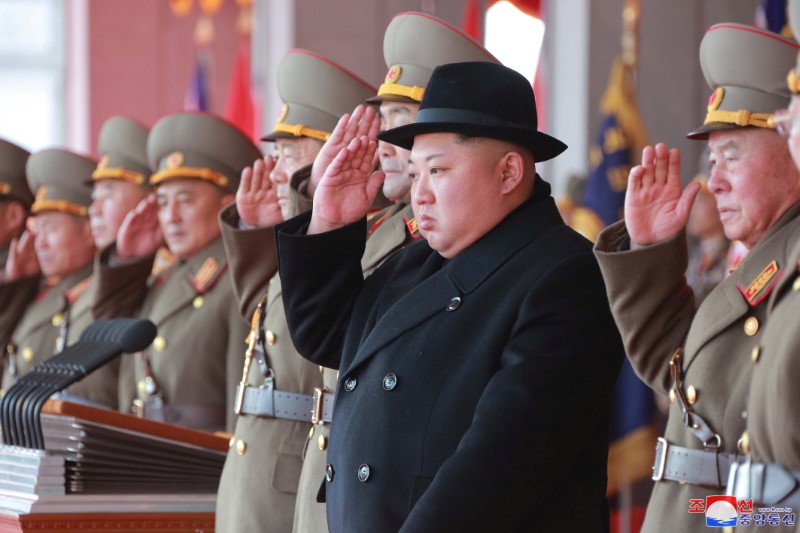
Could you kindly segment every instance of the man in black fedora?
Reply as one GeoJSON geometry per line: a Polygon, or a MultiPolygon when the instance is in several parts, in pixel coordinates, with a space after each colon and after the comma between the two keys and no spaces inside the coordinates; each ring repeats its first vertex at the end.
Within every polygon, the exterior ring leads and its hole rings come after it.
{"type": "Polygon", "coordinates": [[[392,531],[607,531],[608,515],[605,497],[609,402],[623,352],[590,243],[562,223],[547,183],[536,175],[534,163],[555,157],[567,146],[538,130],[534,95],[528,80],[508,68],[488,62],[442,65],[433,72],[415,123],[383,132],[378,138],[410,150],[411,200],[421,233],[426,238],[396,254],[365,281],[359,263],[367,232],[365,216],[384,177],[370,172],[376,141],[365,137],[355,140],[331,162],[315,193],[312,212],[289,220],[276,228],[285,309],[292,338],[300,354],[316,363],[339,369],[339,381],[323,486],[331,532],[392,531]]]}

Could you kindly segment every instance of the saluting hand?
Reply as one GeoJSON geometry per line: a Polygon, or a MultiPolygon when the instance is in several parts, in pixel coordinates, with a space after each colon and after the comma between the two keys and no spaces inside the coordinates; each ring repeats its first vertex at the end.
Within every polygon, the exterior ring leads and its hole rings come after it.
{"type": "Polygon", "coordinates": [[[241,219],[247,226],[260,228],[274,226],[283,220],[275,188],[269,176],[275,165],[275,161],[271,156],[257,160],[252,167],[246,167],[242,172],[240,184],[236,194],[236,206],[241,219]]]}
{"type": "Polygon", "coordinates": [[[352,140],[346,148],[342,149],[325,171],[314,196],[312,216],[308,231],[309,235],[333,230],[354,222],[366,216],[386,175],[381,171],[372,172],[373,159],[378,143],[365,136],[352,140]]]}
{"type": "Polygon", "coordinates": [[[41,274],[41,269],[35,251],[34,240],[35,242],[35,234],[30,230],[25,230],[19,239],[13,238],[10,245],[8,258],[5,267],[4,281],[11,281],[30,276],[35,276],[41,274]]]}
{"type": "Polygon", "coordinates": [[[140,202],[135,209],[127,214],[118,232],[116,246],[117,257],[124,259],[130,259],[147,256],[155,253],[164,242],[158,218],[158,206],[155,194],[151,194],[140,202]]]}
{"type": "Polygon", "coordinates": [[[694,200],[700,188],[699,184],[695,182],[689,185],[682,192],[680,178],[680,152],[676,149],[669,150],[662,142],[654,147],[648,146],[643,149],[642,164],[631,169],[625,201],[625,222],[628,229],[633,247],[647,246],[664,240],[678,234],[686,226],[694,200]]]}
{"type": "Polygon", "coordinates": [[[324,144],[314,161],[308,187],[308,194],[313,198],[314,193],[325,171],[341,150],[345,148],[355,139],[366,136],[371,140],[375,140],[380,129],[380,119],[374,106],[366,106],[360,103],[351,114],[346,114],[341,117],[328,140],[324,144]]]}

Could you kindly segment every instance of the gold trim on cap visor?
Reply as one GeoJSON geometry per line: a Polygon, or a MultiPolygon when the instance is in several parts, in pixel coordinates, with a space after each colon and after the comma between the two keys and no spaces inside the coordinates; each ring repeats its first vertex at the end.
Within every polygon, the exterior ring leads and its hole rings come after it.
{"type": "Polygon", "coordinates": [[[794,94],[800,93],[800,78],[797,74],[795,68],[792,68],[789,72],[787,76],[787,86],[790,92],[794,94]]]}
{"type": "Polygon", "coordinates": [[[384,83],[379,87],[377,96],[400,96],[410,98],[418,102],[421,102],[425,91],[424,87],[413,86],[413,87],[392,83],[384,83]]]}
{"type": "Polygon", "coordinates": [[[56,211],[81,216],[87,216],[88,212],[88,208],[87,207],[64,200],[58,200],[36,199],[31,207],[31,212],[34,214],[45,211],[56,211]]]}
{"type": "Polygon", "coordinates": [[[323,141],[327,141],[330,136],[330,133],[320,130],[309,128],[302,124],[290,125],[281,122],[277,122],[274,128],[274,131],[284,133],[288,133],[298,137],[308,137],[323,141]]]}
{"type": "Polygon", "coordinates": [[[719,122],[726,123],[735,124],[742,127],[749,126],[753,126],[763,128],[774,129],[775,125],[772,114],[768,113],[753,113],[748,110],[728,111],[716,109],[708,112],[705,119],[704,124],[719,122]]]}
{"type": "Polygon", "coordinates": [[[98,168],[92,173],[92,177],[95,181],[107,179],[119,179],[130,182],[137,185],[141,185],[145,183],[146,179],[143,174],[123,168],[98,168]]]}
{"type": "Polygon", "coordinates": [[[149,180],[152,185],[156,185],[164,181],[174,178],[181,178],[198,179],[211,182],[221,188],[226,188],[229,182],[227,177],[220,173],[208,168],[176,167],[154,173],[149,180]]]}

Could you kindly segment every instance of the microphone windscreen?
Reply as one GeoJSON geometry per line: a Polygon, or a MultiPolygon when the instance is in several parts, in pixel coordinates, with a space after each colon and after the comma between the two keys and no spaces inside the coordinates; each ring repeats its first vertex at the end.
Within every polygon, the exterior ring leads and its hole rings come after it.
{"type": "Polygon", "coordinates": [[[84,330],[80,337],[80,341],[107,342],[119,345],[123,352],[130,353],[136,352],[144,349],[151,344],[157,332],[155,324],[148,319],[125,318],[108,320],[97,320],[84,330]]]}

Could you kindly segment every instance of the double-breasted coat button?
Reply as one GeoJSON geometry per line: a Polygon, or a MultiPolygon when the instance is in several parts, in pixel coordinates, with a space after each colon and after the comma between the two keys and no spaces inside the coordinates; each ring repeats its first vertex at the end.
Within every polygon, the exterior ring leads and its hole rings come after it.
{"type": "Polygon", "coordinates": [[[318,446],[319,450],[324,451],[327,447],[328,440],[326,436],[322,434],[318,436],[318,446]]]}
{"type": "Polygon", "coordinates": [[[333,481],[334,474],[334,470],[332,465],[331,464],[327,464],[326,468],[326,472],[325,476],[328,483],[333,481]]]}
{"type": "Polygon", "coordinates": [[[687,401],[688,399],[689,404],[693,404],[697,401],[698,393],[697,389],[693,386],[689,385],[686,391],[687,401]]]}
{"type": "Polygon", "coordinates": [[[267,330],[265,334],[267,344],[271,346],[275,344],[276,342],[276,335],[271,330],[267,330]]]}
{"type": "Polygon", "coordinates": [[[359,466],[358,473],[358,478],[360,482],[365,482],[369,479],[370,475],[370,468],[368,464],[363,464],[359,466]]]}
{"type": "Polygon", "coordinates": [[[63,314],[60,312],[56,312],[52,317],[52,318],[51,322],[54,327],[60,327],[63,321],[63,314]]]}
{"type": "Polygon", "coordinates": [[[383,388],[388,391],[392,390],[396,387],[397,383],[397,379],[396,375],[392,373],[388,373],[383,379],[383,388]]]}
{"type": "Polygon", "coordinates": [[[193,300],[192,304],[195,309],[198,309],[202,307],[204,302],[204,297],[201,295],[197,295],[193,300]]]}
{"type": "Polygon", "coordinates": [[[749,336],[753,336],[758,331],[759,327],[759,320],[755,317],[751,316],[745,321],[744,328],[745,333],[749,336]]]}
{"type": "Polygon", "coordinates": [[[349,378],[345,380],[344,387],[347,392],[351,392],[352,391],[356,388],[357,384],[357,378],[353,377],[349,377],[349,378]]]}
{"type": "Polygon", "coordinates": [[[450,301],[446,307],[447,312],[448,311],[455,311],[460,306],[462,301],[460,297],[453,297],[450,301]]]}
{"type": "Polygon", "coordinates": [[[753,363],[757,363],[760,357],[761,353],[761,349],[760,345],[756,345],[753,349],[751,353],[751,358],[753,363]]]}

